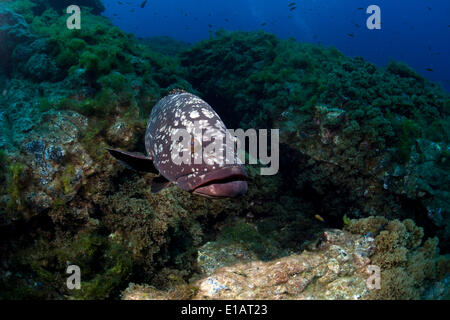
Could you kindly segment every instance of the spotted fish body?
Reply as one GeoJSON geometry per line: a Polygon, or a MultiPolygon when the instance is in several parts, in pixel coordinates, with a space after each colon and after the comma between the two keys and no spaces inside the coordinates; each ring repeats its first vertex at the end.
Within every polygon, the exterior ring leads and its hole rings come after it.
{"type": "Polygon", "coordinates": [[[225,162],[226,152],[230,152],[230,146],[226,150],[226,142],[234,142],[233,138],[216,112],[205,101],[194,95],[181,90],[175,90],[158,102],[153,108],[147,125],[145,137],[145,146],[148,156],[139,155],[116,150],[109,150],[111,154],[121,161],[141,171],[153,171],[151,167],[161,174],[157,187],[152,186],[152,190],[158,191],[171,183],[176,184],[184,190],[208,197],[235,197],[247,192],[246,174],[245,169],[236,154],[231,155],[232,163],[225,162]],[[173,141],[173,135],[180,130],[185,130],[191,137],[190,148],[182,147],[177,141],[173,141]],[[190,163],[176,163],[173,156],[186,151],[191,157],[190,163]],[[205,138],[205,132],[222,135],[223,139],[219,142],[205,138]],[[214,141],[217,152],[212,153],[202,152],[214,141]],[[146,168],[146,161],[150,162],[146,168]]]}

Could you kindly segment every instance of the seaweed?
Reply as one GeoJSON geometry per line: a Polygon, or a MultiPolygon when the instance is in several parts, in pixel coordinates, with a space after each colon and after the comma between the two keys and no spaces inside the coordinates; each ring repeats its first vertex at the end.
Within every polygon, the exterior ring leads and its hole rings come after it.
{"type": "Polygon", "coordinates": [[[7,208],[20,210],[23,209],[24,203],[22,198],[22,194],[21,190],[23,189],[26,184],[24,183],[25,175],[24,175],[26,167],[24,164],[18,163],[13,163],[7,166],[7,193],[9,197],[7,204],[7,208]]]}
{"type": "Polygon", "coordinates": [[[415,144],[416,140],[421,137],[422,133],[419,126],[415,121],[408,119],[404,119],[401,124],[401,132],[399,138],[398,152],[397,154],[399,163],[404,163],[409,160],[410,155],[412,146],[415,144]]]}
{"type": "Polygon", "coordinates": [[[436,237],[423,240],[424,234],[423,229],[419,227],[410,219],[389,221],[385,218],[373,216],[357,220],[353,218],[344,228],[350,232],[365,235],[369,232],[373,233],[375,251],[371,258],[371,264],[381,268],[381,289],[374,290],[369,294],[369,299],[423,299],[427,289],[436,281],[442,280],[448,273],[448,257],[438,255],[438,241],[436,237]]]}

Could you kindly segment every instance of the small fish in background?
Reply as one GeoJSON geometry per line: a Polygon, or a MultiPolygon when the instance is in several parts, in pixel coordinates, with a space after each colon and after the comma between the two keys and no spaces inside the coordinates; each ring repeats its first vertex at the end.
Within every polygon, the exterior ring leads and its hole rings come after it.
{"type": "Polygon", "coordinates": [[[229,22],[229,19],[227,18],[224,19],[225,22],[229,22]]]}
{"type": "Polygon", "coordinates": [[[427,8],[430,12],[432,9],[431,7],[427,7],[427,8]]]}
{"type": "Polygon", "coordinates": [[[355,24],[355,27],[360,28],[360,25],[359,24],[355,24]]]}
{"type": "Polygon", "coordinates": [[[431,68],[426,68],[427,71],[432,72],[433,72],[433,69],[431,68]]]}
{"type": "Polygon", "coordinates": [[[350,33],[346,35],[348,35],[348,36],[353,38],[354,36],[354,34],[352,33],[350,33]]]}
{"type": "Polygon", "coordinates": [[[292,7],[288,10],[291,11],[292,11],[296,9],[298,7],[293,6],[295,7],[292,7]]]}
{"type": "Polygon", "coordinates": [[[208,24],[208,27],[210,28],[214,27],[210,24],[208,24]]]}
{"type": "Polygon", "coordinates": [[[267,25],[267,23],[265,22],[260,25],[263,26],[267,25]]]}
{"type": "Polygon", "coordinates": [[[317,214],[313,217],[316,217],[314,218],[322,222],[326,222],[325,221],[319,214],[317,214]]]}
{"type": "Polygon", "coordinates": [[[364,10],[364,8],[360,7],[356,9],[360,10],[364,10]]]}
{"type": "Polygon", "coordinates": [[[131,12],[135,12],[135,10],[133,9],[128,10],[131,12]]]}
{"type": "Polygon", "coordinates": [[[148,1],[149,0],[146,0],[142,2],[140,6],[142,8],[144,8],[146,5],[148,1]]]}
{"type": "Polygon", "coordinates": [[[294,2],[292,2],[287,5],[290,7],[294,6],[297,4],[294,2]]]}
{"type": "MultiPolygon", "coordinates": [[[[155,194],[174,183],[184,190],[200,196],[211,198],[227,198],[240,196],[247,192],[247,174],[243,165],[237,157],[235,152],[235,162],[231,164],[224,163],[223,159],[211,158],[217,155],[210,156],[208,161],[202,161],[198,164],[193,161],[186,163],[181,162],[178,166],[171,160],[173,147],[170,138],[174,131],[182,129],[192,133],[199,129],[214,130],[213,138],[216,134],[227,135],[219,148],[226,150],[226,141],[233,141],[233,138],[218,115],[210,105],[200,98],[183,90],[176,89],[171,91],[168,95],[162,98],[152,109],[147,125],[145,135],[145,148],[147,155],[107,148],[107,151],[122,164],[137,171],[160,174],[151,181],[151,192],[155,194]]],[[[202,154],[211,147],[210,143],[217,143],[217,141],[206,141],[200,142],[192,136],[191,145],[198,143],[202,154]]],[[[191,160],[195,158],[195,154],[191,151],[191,160]]]]}
{"type": "Polygon", "coordinates": [[[120,1],[116,2],[120,5],[122,5],[124,4],[120,1]]]}

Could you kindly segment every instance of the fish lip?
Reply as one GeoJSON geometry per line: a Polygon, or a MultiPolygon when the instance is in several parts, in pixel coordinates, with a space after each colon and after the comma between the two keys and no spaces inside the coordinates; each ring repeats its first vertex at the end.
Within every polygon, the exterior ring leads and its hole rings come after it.
{"type": "Polygon", "coordinates": [[[196,189],[212,182],[226,179],[231,180],[247,180],[247,174],[242,164],[233,164],[231,165],[226,165],[222,167],[210,171],[203,175],[191,176],[191,174],[187,174],[176,178],[177,185],[188,192],[192,192],[196,189]]]}
{"type": "Polygon", "coordinates": [[[231,198],[239,196],[245,193],[248,189],[247,180],[248,176],[243,166],[241,165],[230,165],[222,168],[214,172],[210,172],[210,177],[206,179],[194,187],[191,191],[194,194],[210,198],[231,198]],[[232,193],[217,194],[213,194],[215,193],[210,191],[215,189],[214,186],[222,186],[222,188],[228,188],[232,193]],[[207,190],[210,186],[211,190],[207,190]]]}
{"type": "Polygon", "coordinates": [[[209,198],[219,199],[228,198],[235,198],[240,196],[246,193],[248,189],[248,183],[244,180],[232,180],[226,179],[225,182],[219,182],[222,180],[214,180],[209,183],[203,185],[193,190],[192,193],[201,196],[209,198]],[[220,193],[214,194],[216,185],[223,187],[229,187],[228,191],[232,190],[232,192],[227,192],[222,194],[220,193]],[[210,191],[207,187],[211,187],[210,191]]]}
{"type": "Polygon", "coordinates": [[[211,175],[215,178],[206,179],[201,183],[197,185],[193,188],[193,191],[201,187],[212,184],[217,183],[222,183],[236,181],[247,181],[248,176],[245,170],[242,166],[238,165],[228,166],[224,167],[216,172],[211,172],[211,175]],[[231,173],[228,171],[232,171],[231,173]]]}

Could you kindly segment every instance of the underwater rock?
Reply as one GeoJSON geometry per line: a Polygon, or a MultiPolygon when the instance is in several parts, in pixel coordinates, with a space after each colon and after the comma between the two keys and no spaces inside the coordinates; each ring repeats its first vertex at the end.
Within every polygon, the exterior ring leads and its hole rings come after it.
{"type": "Polygon", "coordinates": [[[253,261],[258,259],[256,254],[239,243],[233,243],[228,245],[224,245],[216,242],[208,242],[198,249],[197,263],[201,271],[205,274],[210,275],[214,273],[217,269],[228,265],[232,265],[239,262],[253,261]]]}
{"type": "Polygon", "coordinates": [[[55,64],[53,60],[49,58],[46,54],[34,54],[28,61],[25,66],[26,73],[28,77],[33,79],[36,81],[50,81],[54,80],[57,76],[59,71],[55,64]]]}
{"type": "MultiPolygon", "coordinates": [[[[412,149],[409,160],[406,164],[392,168],[384,174],[383,179],[385,189],[390,191],[399,196],[406,196],[407,198],[419,201],[425,210],[430,221],[441,230],[448,230],[450,227],[450,206],[448,202],[450,194],[450,176],[448,173],[449,168],[448,164],[450,145],[443,143],[438,143],[423,139],[417,139],[416,144],[412,149]]],[[[440,231],[438,234],[444,242],[449,240],[447,231],[440,231]]]]}
{"type": "Polygon", "coordinates": [[[5,69],[10,74],[19,72],[28,78],[34,79],[36,81],[50,81],[55,79],[59,71],[54,61],[45,53],[48,49],[48,44],[46,39],[36,39],[36,36],[30,33],[30,29],[28,24],[22,16],[6,8],[0,7],[0,41],[2,45],[0,49],[0,67],[5,69]]]}
{"type": "MultiPolygon", "coordinates": [[[[337,230],[328,230],[323,233],[321,240],[312,250],[267,262],[257,261],[248,262],[237,259],[233,265],[221,267],[216,270],[206,268],[207,276],[195,281],[192,285],[197,288],[197,293],[191,298],[196,299],[364,299],[368,294],[369,290],[366,285],[366,280],[369,275],[366,270],[374,249],[373,243],[374,239],[355,235],[337,230]]],[[[168,293],[145,285],[138,285],[131,284],[122,294],[122,299],[164,299],[168,297],[168,293]]]]}
{"type": "Polygon", "coordinates": [[[30,32],[28,25],[24,18],[20,15],[0,5],[0,43],[2,44],[0,47],[0,67],[9,70],[15,66],[11,62],[11,57],[15,48],[20,44],[32,41],[34,37],[30,32]]]}
{"type": "Polygon", "coordinates": [[[22,136],[16,136],[14,143],[20,146],[18,150],[10,154],[17,160],[20,156],[20,161],[28,173],[26,183],[20,185],[21,194],[20,201],[26,208],[22,207],[16,212],[22,214],[12,219],[15,220],[25,217],[28,219],[32,216],[52,207],[57,202],[66,202],[72,199],[81,185],[86,182],[86,178],[94,172],[92,160],[80,143],[81,134],[87,128],[87,118],[71,111],[51,111],[43,114],[22,136]]]}
{"type": "Polygon", "coordinates": [[[372,216],[364,219],[352,219],[346,222],[345,230],[363,235],[367,237],[374,237],[374,251],[371,257],[371,263],[380,268],[381,276],[381,286],[379,290],[372,290],[367,298],[371,299],[423,299],[433,291],[433,287],[437,288],[442,285],[449,273],[450,260],[448,255],[438,255],[438,237],[423,239],[424,235],[423,228],[419,227],[410,219],[389,221],[383,217],[372,216]]]}
{"type": "MultiPolygon", "coordinates": [[[[381,217],[368,217],[370,218],[348,220],[344,231],[335,229],[327,229],[300,254],[294,254],[268,261],[259,261],[249,251],[238,246],[220,246],[219,242],[207,243],[199,249],[198,263],[203,273],[191,279],[190,288],[196,288],[195,295],[183,298],[202,299],[363,299],[448,299],[449,256],[439,256],[436,247],[437,243],[436,238],[423,241],[423,228],[417,227],[411,219],[390,221],[381,217]],[[379,288],[373,280],[373,272],[377,267],[380,272],[379,288]]],[[[181,289],[175,286],[168,290],[156,289],[150,286],[131,284],[122,294],[122,299],[170,299],[173,292],[181,289]]]]}
{"type": "Polygon", "coordinates": [[[153,37],[143,38],[139,38],[138,41],[148,47],[153,51],[166,55],[171,56],[175,56],[179,54],[185,50],[190,47],[190,43],[189,43],[166,36],[155,36],[153,37]]]}
{"type": "Polygon", "coordinates": [[[447,275],[445,278],[440,281],[436,282],[426,293],[425,295],[425,299],[430,300],[449,300],[450,296],[450,275],[447,275]]]}
{"type": "Polygon", "coordinates": [[[130,145],[134,145],[137,141],[136,133],[132,131],[133,129],[128,122],[119,119],[109,127],[107,133],[106,137],[109,143],[109,144],[118,146],[124,148],[130,145]]]}
{"type": "Polygon", "coordinates": [[[254,261],[246,263],[241,262],[234,265],[218,269],[208,277],[200,280],[194,284],[200,288],[194,299],[364,299],[368,294],[369,290],[366,285],[367,274],[366,269],[370,261],[369,257],[373,252],[373,239],[354,235],[338,230],[328,230],[324,233],[322,241],[314,251],[305,251],[299,255],[294,255],[268,262],[254,261]]]}
{"type": "MultiPolygon", "coordinates": [[[[12,54],[12,57],[15,63],[25,65],[29,60],[33,54],[38,54],[45,53],[48,49],[48,44],[46,39],[38,39],[30,43],[22,43],[16,46],[12,54]]],[[[24,65],[20,70],[25,73],[24,65]]]]}
{"type": "MultiPolygon", "coordinates": [[[[84,117],[72,111],[59,111],[57,112],[50,112],[43,114],[39,129],[33,131],[25,141],[25,147],[22,151],[30,158],[29,164],[32,169],[34,179],[37,183],[33,185],[33,189],[41,191],[45,193],[55,201],[57,199],[65,201],[69,200],[75,195],[77,190],[83,183],[89,174],[93,173],[93,162],[79,141],[80,136],[87,127],[87,119],[84,117]]],[[[32,206],[36,207],[37,211],[48,208],[39,198],[31,198],[32,206]]]]}
{"type": "Polygon", "coordinates": [[[122,300],[167,300],[168,293],[148,285],[141,285],[130,283],[127,289],[122,292],[121,297],[122,300]]]}
{"type": "Polygon", "coordinates": [[[8,136],[9,134],[8,126],[9,128],[9,126],[7,114],[3,111],[0,111],[0,148],[3,150],[7,149],[7,145],[8,145],[10,140],[8,136]]]}

